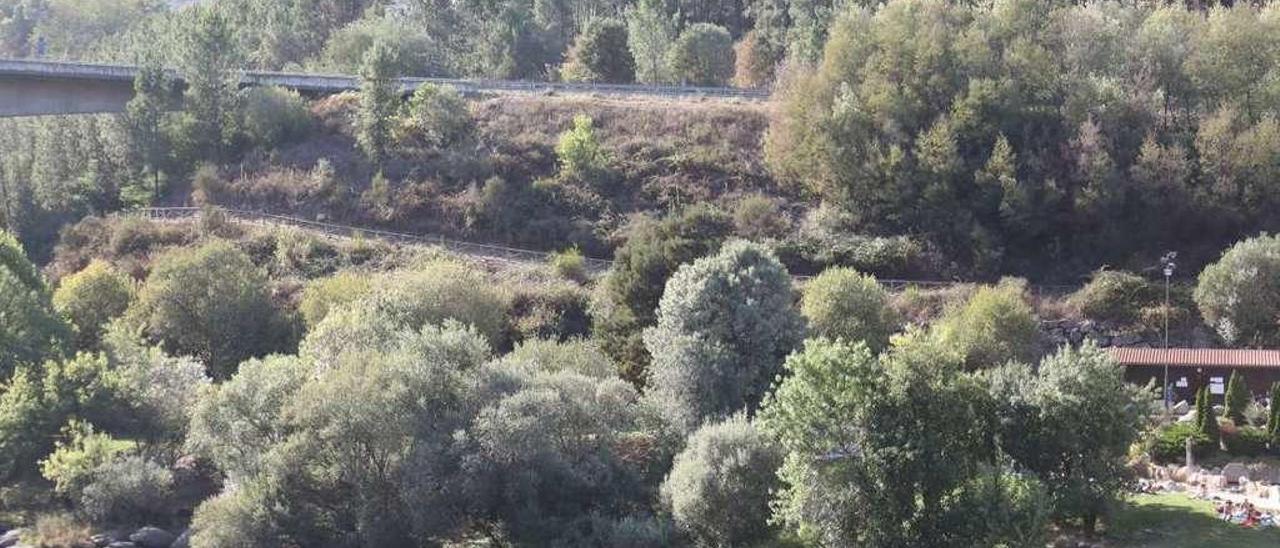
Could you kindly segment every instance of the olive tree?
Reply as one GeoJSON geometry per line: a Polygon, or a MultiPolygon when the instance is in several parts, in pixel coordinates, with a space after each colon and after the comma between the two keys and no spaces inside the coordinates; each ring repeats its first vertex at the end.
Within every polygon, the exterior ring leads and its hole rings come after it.
{"type": "Polygon", "coordinates": [[[689,432],[706,419],[725,416],[743,410],[753,413],[776,374],[780,373],[782,361],[803,338],[804,321],[792,306],[793,292],[790,276],[769,250],[754,243],[738,241],[727,244],[718,254],[681,267],[667,284],[659,305],[657,325],[645,331],[644,342],[653,358],[647,395],[663,408],[665,416],[676,426],[689,432]]]}
{"type": "Polygon", "coordinates": [[[1229,342],[1247,345],[1266,345],[1280,342],[1280,248],[1280,235],[1268,236],[1264,235],[1239,242],[1226,251],[1219,261],[1208,266],[1201,272],[1193,297],[1205,321],[1229,342]]]}
{"type": "Polygon", "coordinates": [[[779,486],[777,472],[782,460],[782,453],[775,444],[743,415],[736,415],[722,422],[704,425],[689,436],[686,448],[676,456],[670,472],[662,486],[662,498],[680,529],[700,546],[718,547],[762,545],[769,540],[770,495],[779,486]]]}

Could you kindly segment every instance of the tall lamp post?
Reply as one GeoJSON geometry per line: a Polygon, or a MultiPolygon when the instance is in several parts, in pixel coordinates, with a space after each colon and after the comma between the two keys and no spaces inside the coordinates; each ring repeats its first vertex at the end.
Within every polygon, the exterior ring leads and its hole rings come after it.
{"type": "Polygon", "coordinates": [[[1165,295],[1163,315],[1164,325],[1164,372],[1163,384],[1164,390],[1164,406],[1167,415],[1170,408],[1169,363],[1169,347],[1170,281],[1176,267],[1175,259],[1177,253],[1172,251],[1165,254],[1161,260],[1163,267],[1163,272],[1165,280],[1165,295]]]}

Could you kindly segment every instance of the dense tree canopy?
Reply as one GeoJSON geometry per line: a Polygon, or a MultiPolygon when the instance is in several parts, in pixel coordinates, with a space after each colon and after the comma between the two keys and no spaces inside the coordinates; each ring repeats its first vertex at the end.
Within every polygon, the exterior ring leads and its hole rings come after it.
{"type": "Polygon", "coordinates": [[[290,329],[271,302],[265,277],[243,252],[226,242],[213,242],[195,249],[174,251],[160,258],[139,292],[136,302],[126,316],[154,341],[161,344],[172,353],[195,356],[204,362],[214,378],[228,378],[242,359],[263,355],[286,347],[291,337],[290,329]]]}
{"type": "Polygon", "coordinates": [[[644,332],[645,345],[653,357],[647,395],[653,399],[671,423],[687,431],[698,427],[704,420],[721,418],[739,411],[753,412],[781,369],[783,359],[798,345],[803,336],[804,320],[792,307],[792,290],[790,277],[769,251],[756,244],[739,241],[728,243],[717,255],[706,257],[681,267],[668,282],[659,305],[657,324],[644,332]]]}

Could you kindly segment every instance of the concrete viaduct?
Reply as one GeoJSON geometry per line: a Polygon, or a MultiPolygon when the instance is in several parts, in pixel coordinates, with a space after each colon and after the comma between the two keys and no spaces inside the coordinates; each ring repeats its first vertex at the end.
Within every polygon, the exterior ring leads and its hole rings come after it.
{"type": "MultiPolygon", "coordinates": [[[[0,59],[0,117],[122,112],[133,94],[133,81],[138,70],[137,66],[29,60],[0,59]]],[[[423,84],[430,83],[452,85],[465,95],[491,93],[582,94],[693,99],[702,98],[735,98],[747,100],[766,100],[770,94],[764,90],[710,87],[559,83],[431,78],[401,78],[397,80],[402,93],[409,94],[423,84]]],[[[277,86],[295,90],[307,96],[320,96],[358,89],[359,81],[356,76],[252,71],[240,72],[241,87],[277,86]]],[[[182,86],[181,78],[174,73],[176,86],[182,86]]]]}

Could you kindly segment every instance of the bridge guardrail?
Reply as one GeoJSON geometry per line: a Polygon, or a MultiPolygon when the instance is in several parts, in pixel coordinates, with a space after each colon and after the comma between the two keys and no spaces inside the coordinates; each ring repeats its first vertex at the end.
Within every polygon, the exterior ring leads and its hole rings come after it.
{"type": "MultiPolygon", "coordinates": [[[[589,94],[662,96],[669,97],[708,97],[754,99],[769,99],[769,90],[726,87],[633,84],[579,83],[424,77],[406,77],[396,79],[402,92],[411,92],[424,83],[450,85],[464,92],[506,91],[511,92],[540,93],[549,92],[589,94]]],[[[11,76],[122,81],[132,81],[139,67],[135,65],[23,59],[0,59],[0,77],[11,76]]],[[[353,75],[300,73],[246,70],[240,72],[242,85],[276,85],[310,91],[334,92],[358,89],[359,79],[353,75]]],[[[169,70],[170,77],[181,79],[177,71],[169,70]]]]}

